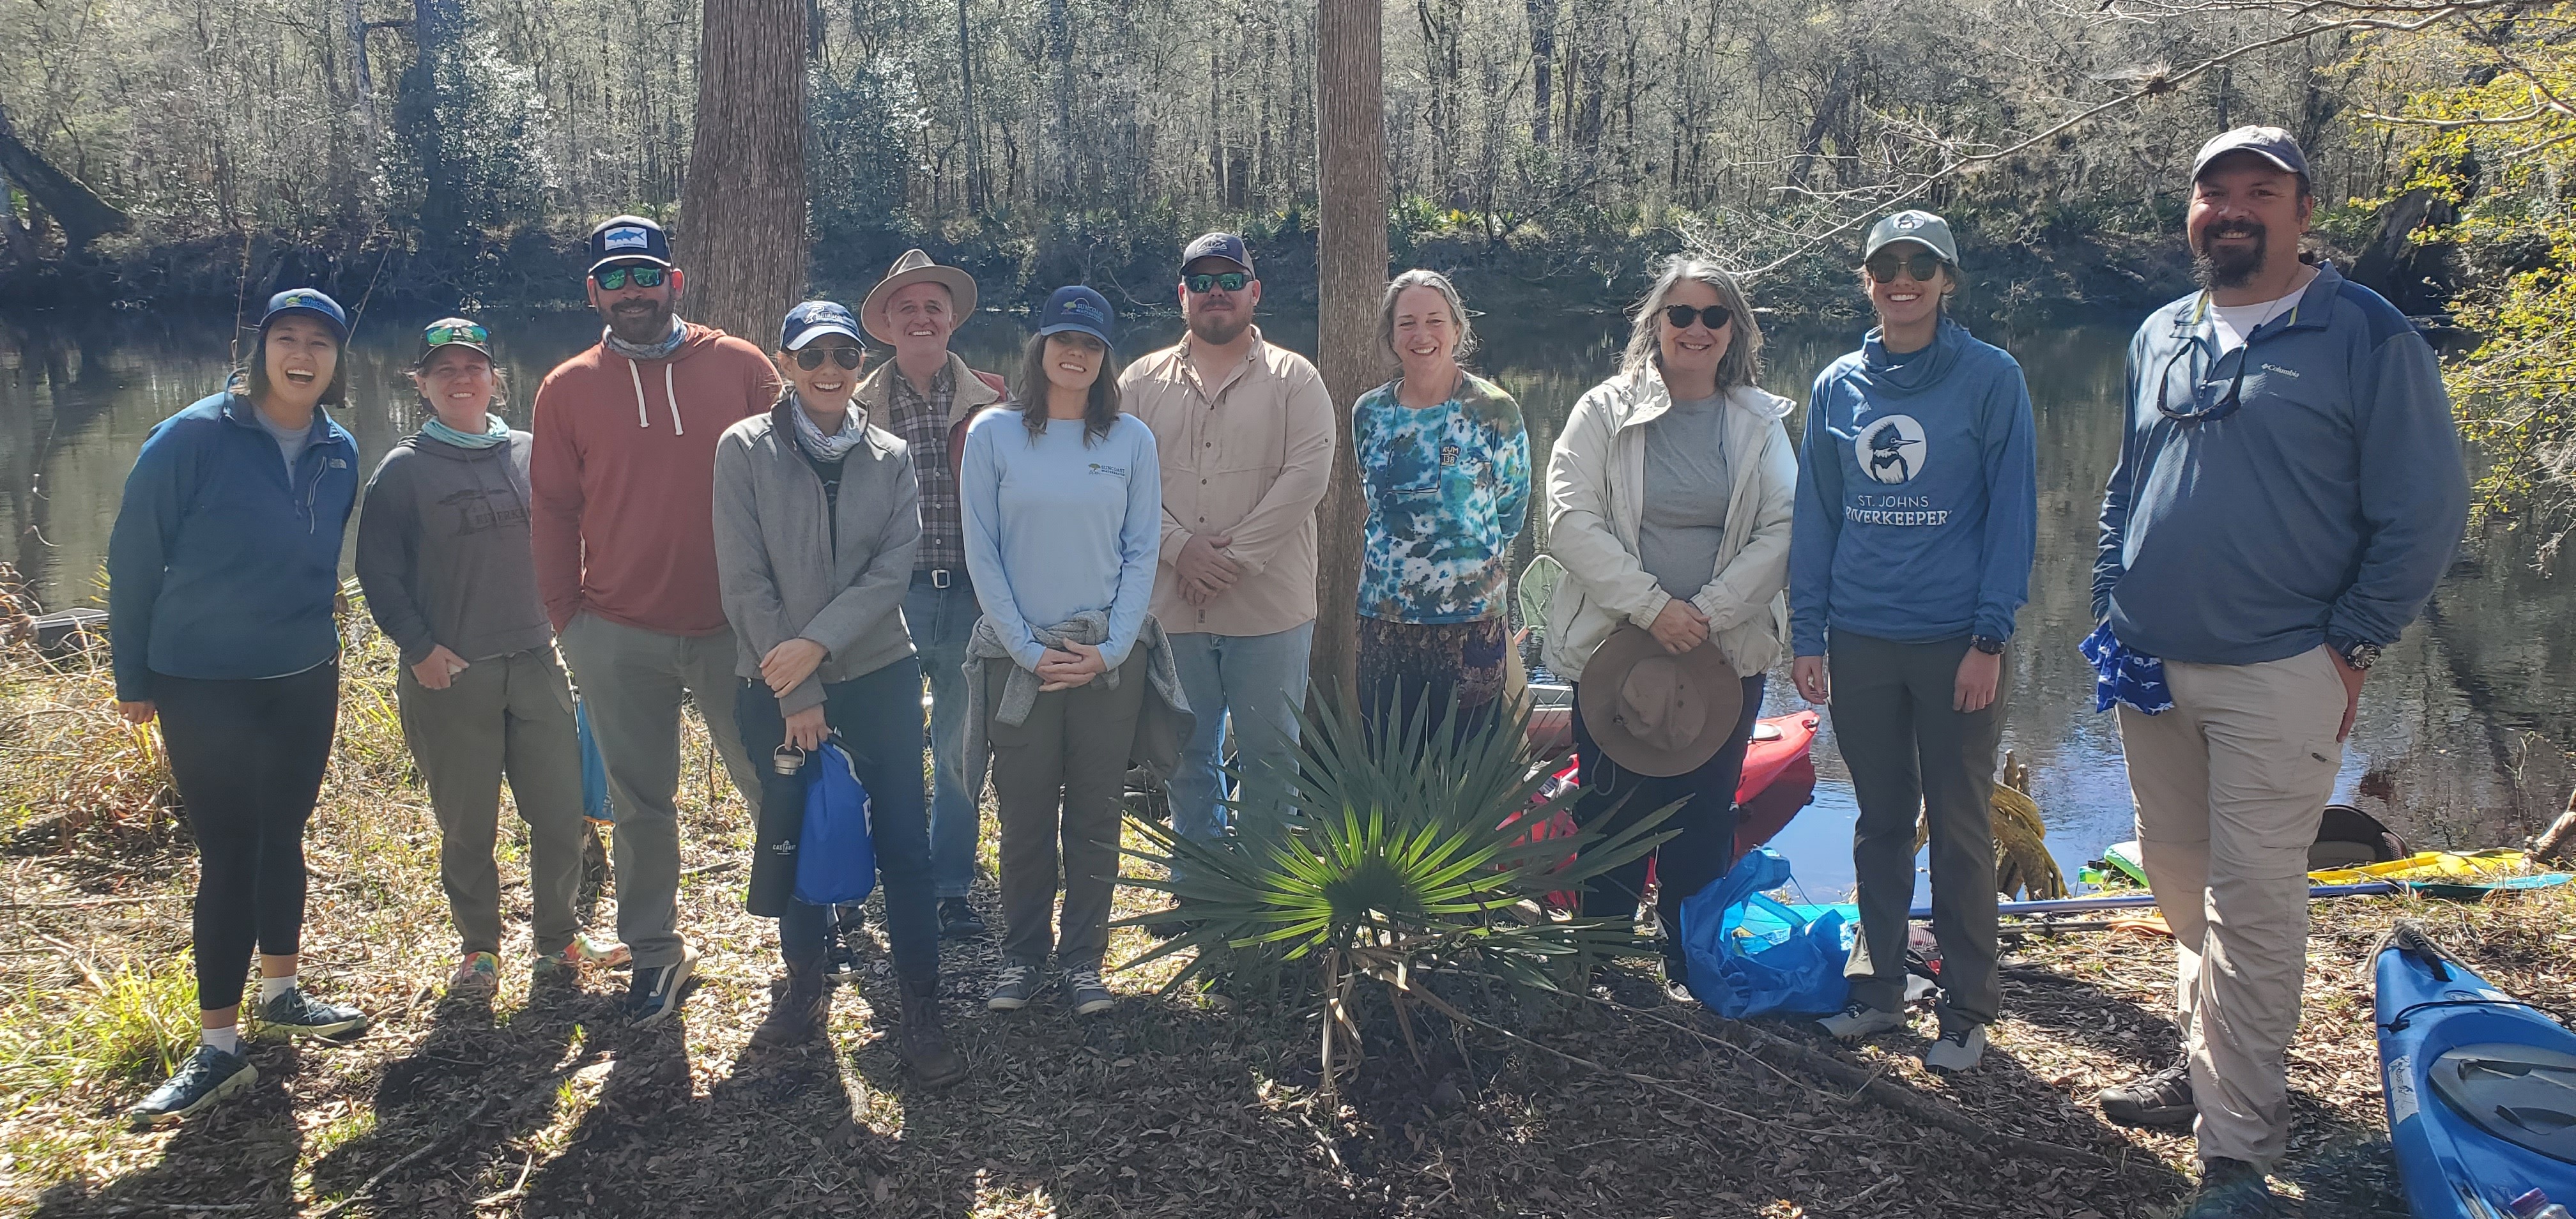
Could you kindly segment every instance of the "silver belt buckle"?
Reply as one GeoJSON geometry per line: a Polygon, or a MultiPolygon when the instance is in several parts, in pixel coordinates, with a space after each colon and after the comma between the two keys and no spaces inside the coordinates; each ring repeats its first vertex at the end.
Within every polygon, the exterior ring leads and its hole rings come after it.
{"type": "Polygon", "coordinates": [[[933,569],[930,573],[934,589],[943,589],[951,588],[952,582],[951,570],[947,569],[933,569]]]}

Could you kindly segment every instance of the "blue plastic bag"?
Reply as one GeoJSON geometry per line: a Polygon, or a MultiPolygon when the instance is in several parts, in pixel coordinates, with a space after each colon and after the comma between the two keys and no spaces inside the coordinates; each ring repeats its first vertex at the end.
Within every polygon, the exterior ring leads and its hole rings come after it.
{"type": "Polygon", "coordinates": [[[584,702],[576,702],[575,714],[581,761],[584,815],[591,822],[613,823],[615,818],[604,760],[598,749],[584,702]]]}
{"type": "Polygon", "coordinates": [[[863,901],[873,889],[876,878],[875,858],[868,824],[869,798],[847,753],[836,742],[826,741],[809,761],[804,818],[798,848],[793,896],[799,901],[819,906],[863,901]]]}
{"type": "Polygon", "coordinates": [[[1839,1011],[1847,1001],[1845,918],[1839,910],[1827,909],[1813,916],[1763,895],[1791,880],[1791,864],[1774,850],[1757,847],[1726,874],[1683,902],[1680,929],[1687,960],[1687,986],[1699,1001],[1726,1018],[1739,1019],[1771,1013],[1825,1014],[1839,1011]]]}

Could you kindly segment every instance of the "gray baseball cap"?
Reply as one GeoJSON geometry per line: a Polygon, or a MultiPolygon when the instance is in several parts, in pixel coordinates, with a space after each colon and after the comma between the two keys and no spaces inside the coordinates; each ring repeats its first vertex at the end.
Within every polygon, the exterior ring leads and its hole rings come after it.
{"type": "Polygon", "coordinates": [[[1936,214],[1921,210],[1906,210],[1884,217],[1873,226],[1867,236],[1863,256],[1865,260],[1886,245],[1902,241],[1914,242],[1925,246],[1955,267],[1960,263],[1955,239],[1946,221],[1936,214]]]}
{"type": "Polygon", "coordinates": [[[2214,137],[2204,144],[2196,155],[2192,169],[2192,180],[2196,182],[2212,162],[2227,154],[2241,151],[2256,154],[2284,171],[2307,177],[2310,173],[2304,154],[2295,140],[2286,130],[2275,127],[2250,125],[2233,129],[2214,137]]]}

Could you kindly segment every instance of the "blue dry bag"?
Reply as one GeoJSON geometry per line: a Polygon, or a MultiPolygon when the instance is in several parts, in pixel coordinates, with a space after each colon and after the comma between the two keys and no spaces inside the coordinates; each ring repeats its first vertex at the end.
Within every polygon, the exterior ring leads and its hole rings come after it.
{"type": "Polygon", "coordinates": [[[578,742],[580,748],[584,814],[592,822],[614,823],[614,814],[604,760],[598,749],[584,702],[576,702],[575,709],[578,742]]]}
{"type": "Polygon", "coordinates": [[[873,889],[876,877],[875,858],[868,824],[869,800],[847,753],[837,743],[826,741],[809,762],[804,817],[798,849],[793,896],[799,901],[820,906],[863,901],[873,889]]]}
{"type": "Polygon", "coordinates": [[[1684,901],[1681,916],[1689,991],[1706,1006],[1731,1020],[1775,1012],[1818,1014],[1840,1011],[1847,999],[1845,921],[1840,911],[1826,910],[1812,917],[1764,895],[1792,879],[1788,860],[1768,848],[1756,848],[1727,873],[1684,901]]]}

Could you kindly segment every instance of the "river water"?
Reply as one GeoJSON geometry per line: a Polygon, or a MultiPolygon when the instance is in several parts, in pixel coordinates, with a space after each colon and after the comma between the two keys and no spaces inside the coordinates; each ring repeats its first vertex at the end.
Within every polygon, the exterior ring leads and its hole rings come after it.
{"type": "MultiPolygon", "coordinates": [[[[2576,590],[2535,573],[2519,536],[2499,529],[2455,566],[2427,615],[2374,671],[2343,767],[2338,797],[2362,806],[2420,845],[2482,846],[2523,835],[2563,797],[2568,769],[2556,750],[2576,745],[2576,590]]],[[[47,609],[92,601],[124,475],[150,426],[220,385],[232,335],[228,317],[124,315],[83,322],[0,318],[0,559],[22,571],[47,609]]],[[[2050,827],[2050,845],[2069,872],[2130,832],[2130,809],[2113,720],[2091,712],[2091,675],[2075,648],[2090,626],[2088,593],[2099,493],[2118,451],[2124,329],[2073,326],[1984,336],[2011,349],[2024,365],[2036,407],[2039,445],[2039,560],[2019,629],[2005,747],[2031,766],[2033,794],[2050,827]]],[[[1556,324],[1507,326],[1487,317],[1479,366],[1520,398],[1536,454],[1544,454],[1575,399],[1616,364],[1620,326],[1579,316],[1556,324]]],[[[352,352],[351,400],[338,416],[357,438],[367,464],[420,423],[422,411],[403,376],[416,323],[364,319],[352,352]]],[[[1826,718],[1817,800],[1778,840],[1811,897],[1837,896],[1849,889],[1849,832],[1855,808],[1826,718]]],[[[526,399],[547,368],[597,335],[589,316],[561,312],[495,324],[514,393],[506,417],[524,425],[526,399]]],[[[1814,372],[1856,342],[1858,326],[1774,336],[1766,352],[1765,384],[1801,403],[1814,372]]],[[[989,313],[971,321],[958,344],[979,367],[1015,373],[1022,320],[989,313]]],[[[1168,316],[1136,324],[1128,352],[1171,340],[1179,323],[1168,316]]],[[[1314,330],[1286,320],[1270,337],[1311,353],[1314,330]]],[[[1775,673],[1768,708],[1772,714],[1802,705],[1775,673]]]]}

